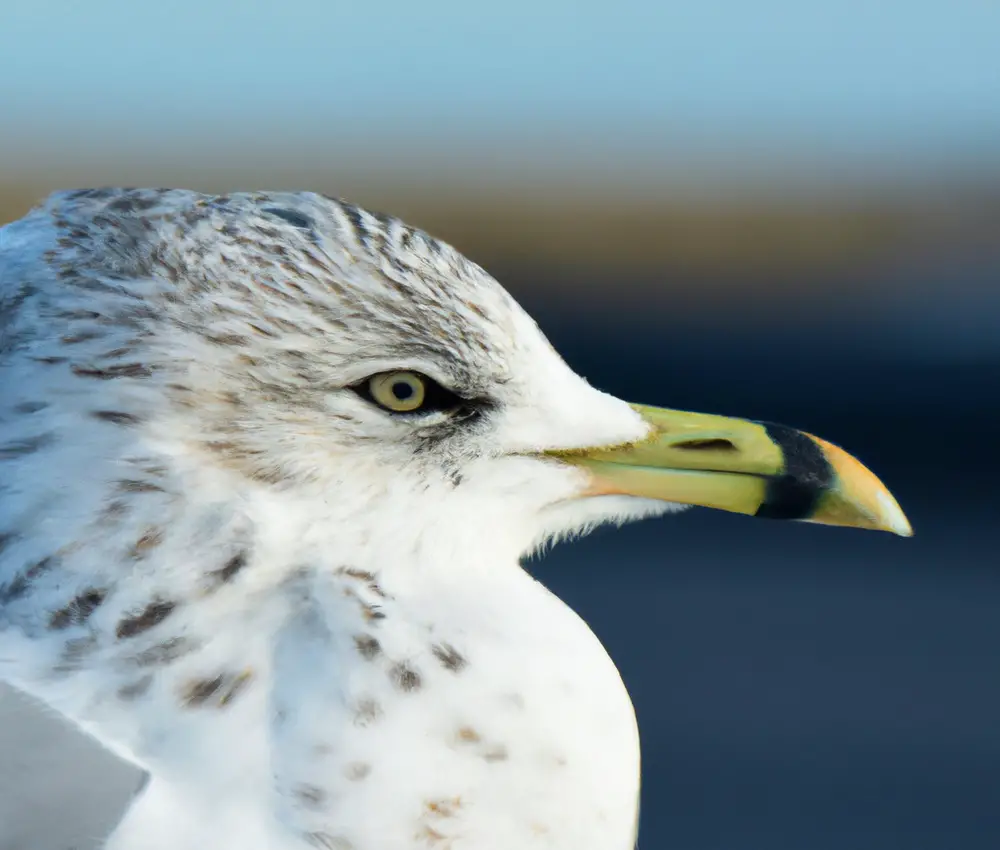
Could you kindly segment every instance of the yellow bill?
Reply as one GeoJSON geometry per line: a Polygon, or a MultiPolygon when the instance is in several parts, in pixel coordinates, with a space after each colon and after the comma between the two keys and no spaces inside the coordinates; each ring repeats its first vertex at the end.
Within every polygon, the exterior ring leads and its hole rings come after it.
{"type": "Polygon", "coordinates": [[[588,470],[592,480],[586,495],[627,495],[707,507],[756,516],[889,531],[902,536],[912,536],[912,528],[893,496],[876,476],[846,451],[817,437],[781,425],[734,418],[633,405],[654,429],[649,439],[625,446],[549,452],[545,454],[588,470]]]}

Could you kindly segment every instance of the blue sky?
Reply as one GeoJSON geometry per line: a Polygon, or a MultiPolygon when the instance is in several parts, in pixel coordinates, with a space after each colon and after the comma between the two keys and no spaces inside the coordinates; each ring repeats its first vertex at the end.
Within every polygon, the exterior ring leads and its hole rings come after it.
{"type": "Polygon", "coordinates": [[[448,152],[482,144],[530,146],[547,137],[574,139],[595,149],[751,155],[756,151],[825,151],[848,157],[1000,157],[1000,3],[995,0],[691,0],[687,2],[528,2],[379,2],[184,0],[174,2],[23,0],[0,10],[0,115],[8,148],[44,139],[46,150],[131,150],[147,145],[206,145],[234,151],[275,144],[392,153],[407,147],[448,152]]]}

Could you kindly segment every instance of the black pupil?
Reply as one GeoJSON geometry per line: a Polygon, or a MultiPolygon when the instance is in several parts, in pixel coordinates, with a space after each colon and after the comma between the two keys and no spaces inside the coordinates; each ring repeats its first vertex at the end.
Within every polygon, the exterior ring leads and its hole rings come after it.
{"type": "Polygon", "coordinates": [[[415,391],[413,387],[410,383],[401,381],[393,383],[392,387],[392,392],[395,398],[400,401],[407,401],[414,395],[415,391]]]}

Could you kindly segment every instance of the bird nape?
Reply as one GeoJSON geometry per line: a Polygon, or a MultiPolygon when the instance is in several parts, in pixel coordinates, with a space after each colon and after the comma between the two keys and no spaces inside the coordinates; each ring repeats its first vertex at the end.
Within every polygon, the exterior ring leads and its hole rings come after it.
{"type": "Polygon", "coordinates": [[[830,443],[786,426],[632,405],[594,389],[564,363],[529,317],[487,273],[445,244],[395,219],[317,194],[263,192],[210,196],[179,190],[101,189],[58,193],[0,234],[0,677],[35,695],[149,773],[151,779],[107,844],[115,849],[366,850],[627,850],[636,840],[640,750],[633,709],[615,666],[589,627],[520,568],[521,557],[554,538],[687,505],[910,534],[909,524],[886,488],[861,463],[830,443]]]}

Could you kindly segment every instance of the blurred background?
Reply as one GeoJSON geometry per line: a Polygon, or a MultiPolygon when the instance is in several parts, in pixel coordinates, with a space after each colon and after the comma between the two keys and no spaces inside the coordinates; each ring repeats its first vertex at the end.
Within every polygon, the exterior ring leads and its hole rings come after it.
{"type": "MultiPolygon", "coordinates": [[[[451,242],[496,275],[534,315],[570,363],[599,387],[636,401],[786,422],[838,442],[867,462],[894,491],[917,531],[914,539],[693,511],[560,547],[530,568],[589,621],[617,660],[636,703],[645,750],[641,847],[676,850],[996,850],[1000,843],[1000,561],[996,555],[1000,459],[1000,5],[990,0],[714,0],[604,4],[517,0],[500,3],[175,0],[149,4],[39,0],[4,6],[0,31],[0,222],[16,218],[51,189],[105,184],[174,185],[206,190],[308,187],[399,215],[451,242]]],[[[8,694],[0,697],[0,850],[88,850],[125,807],[138,777],[8,694]]]]}

